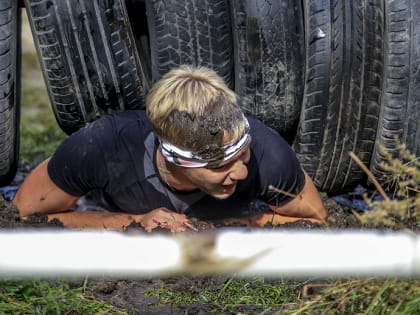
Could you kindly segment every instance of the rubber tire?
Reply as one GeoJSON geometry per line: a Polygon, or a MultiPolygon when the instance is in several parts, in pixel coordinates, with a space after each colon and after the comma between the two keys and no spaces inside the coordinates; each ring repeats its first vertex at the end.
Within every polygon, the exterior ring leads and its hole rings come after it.
{"type": "Polygon", "coordinates": [[[21,45],[20,39],[21,29],[21,22],[20,11],[16,0],[2,0],[0,3],[0,186],[7,185],[12,181],[16,173],[19,155],[19,134],[20,112],[20,89],[21,45]]]}
{"type": "Polygon", "coordinates": [[[416,0],[385,0],[386,11],[385,54],[385,77],[382,98],[382,105],[380,115],[378,131],[371,165],[370,169],[377,179],[382,182],[386,180],[388,174],[380,168],[380,164],[384,159],[380,152],[379,148],[382,144],[393,157],[398,157],[398,150],[395,138],[405,145],[410,151],[418,157],[420,156],[420,2],[416,0]]]}
{"type": "Polygon", "coordinates": [[[348,152],[353,151],[367,165],[370,161],[376,135],[377,121],[378,120],[383,68],[383,48],[384,16],[382,0],[359,0],[355,1],[339,0],[304,0],[305,27],[306,69],[305,88],[299,130],[294,146],[302,166],[320,190],[335,193],[365,179],[365,175],[358,166],[353,163],[348,152]]]}
{"type": "Polygon", "coordinates": [[[242,106],[245,112],[259,119],[280,133],[291,142],[295,135],[301,107],[304,82],[304,39],[302,9],[300,1],[288,0],[269,1],[265,0],[232,0],[231,5],[235,58],[235,91],[241,98],[242,106]]]}
{"type": "Polygon", "coordinates": [[[68,0],[25,0],[26,8],[53,110],[58,124],[65,133],[70,134],[92,121],[108,113],[133,109],[139,109],[144,107],[145,82],[144,77],[123,1],[89,0],[72,1],[68,0]]]}
{"type": "Polygon", "coordinates": [[[145,0],[147,16],[150,47],[152,82],[156,81],[171,69],[183,64],[208,67],[218,73],[229,87],[233,89],[233,54],[231,25],[228,0],[203,0],[199,1],[191,0],[145,0]]]}

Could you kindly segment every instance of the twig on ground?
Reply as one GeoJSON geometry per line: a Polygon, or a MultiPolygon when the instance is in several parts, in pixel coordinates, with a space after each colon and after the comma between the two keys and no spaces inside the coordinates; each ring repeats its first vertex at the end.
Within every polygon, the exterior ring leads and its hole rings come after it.
{"type": "Polygon", "coordinates": [[[366,166],[354,153],[355,152],[349,152],[350,157],[354,160],[357,165],[366,173],[368,177],[374,185],[378,191],[384,199],[384,200],[389,201],[390,199],[385,192],[377,180],[372,173],[366,166]]]}
{"type": "Polygon", "coordinates": [[[360,224],[363,224],[363,221],[360,214],[358,213],[353,209],[351,211],[354,217],[358,220],[360,224]]]}

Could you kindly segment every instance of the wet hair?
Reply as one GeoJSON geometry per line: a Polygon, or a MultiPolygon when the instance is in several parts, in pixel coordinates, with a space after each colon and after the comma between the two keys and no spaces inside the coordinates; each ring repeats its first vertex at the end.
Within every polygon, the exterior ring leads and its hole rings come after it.
{"type": "Polygon", "coordinates": [[[205,158],[213,158],[219,155],[224,156],[220,149],[226,140],[235,141],[242,136],[245,125],[243,113],[238,103],[238,96],[226,86],[221,77],[212,70],[204,67],[193,67],[184,65],[170,71],[154,84],[146,97],[146,112],[158,137],[183,149],[195,151],[205,158]]]}

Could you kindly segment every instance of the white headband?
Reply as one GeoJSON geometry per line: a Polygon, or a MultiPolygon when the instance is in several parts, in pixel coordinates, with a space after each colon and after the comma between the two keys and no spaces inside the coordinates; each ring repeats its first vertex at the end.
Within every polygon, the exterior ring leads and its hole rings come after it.
{"type": "Polygon", "coordinates": [[[242,135],[238,140],[234,142],[229,142],[220,148],[224,151],[224,155],[223,159],[206,159],[201,156],[197,153],[190,151],[182,149],[166,141],[160,140],[160,144],[161,152],[165,159],[170,162],[183,167],[193,168],[206,167],[210,162],[225,161],[230,159],[243,149],[249,142],[251,138],[249,132],[249,124],[246,118],[244,116],[245,122],[245,126],[244,131],[242,135]]]}

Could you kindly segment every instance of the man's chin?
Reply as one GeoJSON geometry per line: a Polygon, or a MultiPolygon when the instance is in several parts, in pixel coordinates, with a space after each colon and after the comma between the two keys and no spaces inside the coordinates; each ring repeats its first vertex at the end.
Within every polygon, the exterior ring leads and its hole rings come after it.
{"type": "Polygon", "coordinates": [[[219,200],[224,200],[230,197],[232,195],[230,194],[231,195],[223,194],[213,194],[212,197],[219,200]]]}
{"type": "Polygon", "coordinates": [[[212,197],[216,199],[223,200],[228,198],[234,193],[236,188],[236,184],[232,184],[234,185],[226,186],[222,186],[222,188],[220,192],[211,194],[212,197]]]}

